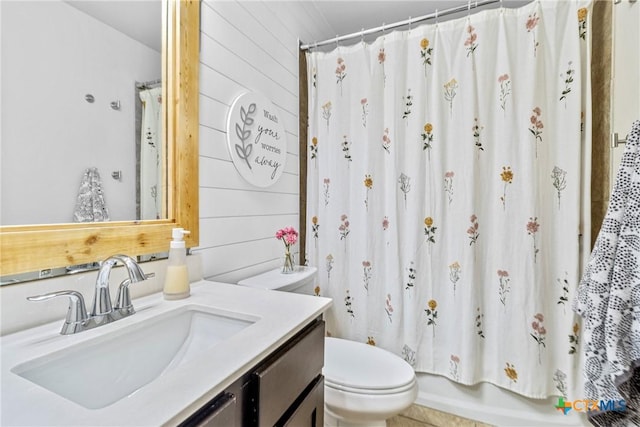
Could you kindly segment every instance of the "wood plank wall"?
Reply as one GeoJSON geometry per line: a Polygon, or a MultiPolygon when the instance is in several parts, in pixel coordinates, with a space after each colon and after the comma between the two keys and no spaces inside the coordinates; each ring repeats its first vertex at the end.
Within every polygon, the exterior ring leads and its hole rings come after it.
{"type": "MultiPolygon", "coordinates": [[[[303,36],[313,17],[304,2],[247,2],[203,0],[201,6],[200,103],[200,245],[192,251],[201,254],[205,279],[234,283],[246,277],[281,266],[284,252],[283,244],[274,237],[276,230],[289,225],[299,227],[299,186],[298,111],[299,107],[298,88],[298,38],[303,36]],[[271,99],[281,111],[286,131],[287,147],[287,163],[282,177],[274,186],[264,189],[255,187],[243,180],[231,161],[226,142],[226,118],[228,110],[234,99],[244,91],[258,91],[271,99]]],[[[296,244],[296,260],[300,259],[296,244]]]]}

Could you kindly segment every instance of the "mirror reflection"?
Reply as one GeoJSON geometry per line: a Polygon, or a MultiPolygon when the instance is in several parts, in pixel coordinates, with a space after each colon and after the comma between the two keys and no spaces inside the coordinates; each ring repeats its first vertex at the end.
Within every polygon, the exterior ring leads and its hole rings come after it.
{"type": "Polygon", "coordinates": [[[0,225],[44,224],[166,218],[165,178],[166,174],[166,148],[162,132],[161,102],[162,44],[162,0],[136,1],[48,1],[4,1],[0,3],[2,72],[1,186],[0,225]]]}

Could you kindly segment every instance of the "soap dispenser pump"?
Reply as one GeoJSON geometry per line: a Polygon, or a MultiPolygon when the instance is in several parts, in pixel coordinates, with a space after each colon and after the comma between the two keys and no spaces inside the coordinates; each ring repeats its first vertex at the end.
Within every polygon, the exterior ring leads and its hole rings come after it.
{"type": "Polygon", "coordinates": [[[181,228],[173,228],[172,233],[172,240],[170,244],[170,248],[163,293],[166,300],[174,300],[186,298],[190,295],[190,290],[189,277],[186,262],[186,245],[183,239],[185,234],[191,233],[181,228]]]}

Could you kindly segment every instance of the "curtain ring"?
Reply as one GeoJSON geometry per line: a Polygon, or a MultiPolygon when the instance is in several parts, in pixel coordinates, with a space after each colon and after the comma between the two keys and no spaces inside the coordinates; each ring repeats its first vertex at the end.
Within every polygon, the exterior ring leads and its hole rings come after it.
{"type": "Polygon", "coordinates": [[[409,20],[408,24],[409,32],[411,31],[412,27],[412,18],[413,17],[409,16],[409,20]]]}
{"type": "Polygon", "coordinates": [[[361,41],[364,45],[364,33],[365,29],[363,27],[361,30],[361,41]]]}
{"type": "Polygon", "coordinates": [[[435,12],[435,23],[437,27],[438,24],[438,9],[436,9],[435,12]]]}
{"type": "Polygon", "coordinates": [[[339,35],[336,35],[336,40],[335,38],[336,45],[336,49],[340,48],[339,47],[339,35]]]}

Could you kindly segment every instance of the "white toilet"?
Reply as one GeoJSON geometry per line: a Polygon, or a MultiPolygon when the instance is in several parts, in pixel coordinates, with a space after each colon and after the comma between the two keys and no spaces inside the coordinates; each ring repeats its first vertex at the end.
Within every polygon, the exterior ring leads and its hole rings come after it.
{"type": "MultiPolygon", "coordinates": [[[[416,400],[418,388],[415,373],[409,364],[392,353],[377,347],[362,343],[327,336],[325,340],[325,365],[323,371],[325,378],[325,426],[386,426],[386,420],[407,408],[416,400]]],[[[238,284],[243,286],[313,295],[313,283],[317,268],[297,266],[294,273],[284,274],[278,269],[242,280],[238,284]]]]}

